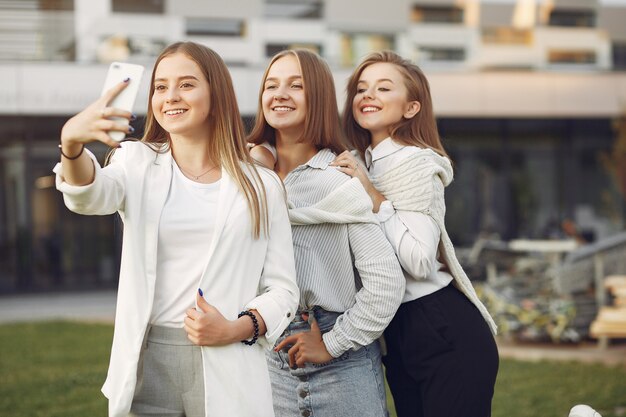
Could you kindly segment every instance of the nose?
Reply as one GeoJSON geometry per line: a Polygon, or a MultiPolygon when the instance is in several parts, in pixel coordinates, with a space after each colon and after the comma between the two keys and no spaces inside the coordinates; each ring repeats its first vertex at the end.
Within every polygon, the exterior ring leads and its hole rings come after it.
{"type": "Polygon", "coordinates": [[[288,95],[283,87],[279,87],[275,89],[274,94],[274,100],[278,101],[279,100],[284,100],[288,98],[288,95]]]}
{"type": "Polygon", "coordinates": [[[363,93],[363,97],[366,98],[374,98],[374,88],[367,88],[363,93]]]}
{"type": "Polygon", "coordinates": [[[179,101],[180,99],[180,97],[177,89],[176,88],[172,88],[167,91],[166,100],[166,102],[170,103],[179,101]]]}

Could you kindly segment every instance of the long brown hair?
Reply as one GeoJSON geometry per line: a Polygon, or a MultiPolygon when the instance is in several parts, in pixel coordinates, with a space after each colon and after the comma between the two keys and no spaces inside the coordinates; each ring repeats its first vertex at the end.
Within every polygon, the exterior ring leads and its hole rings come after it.
{"type": "Polygon", "coordinates": [[[154,92],[154,80],[157,67],[161,60],[168,56],[178,53],[184,54],[197,64],[209,84],[209,101],[211,105],[209,132],[209,155],[219,163],[233,179],[247,200],[253,227],[253,237],[258,238],[262,230],[267,232],[268,218],[266,192],[258,172],[251,159],[245,145],[245,134],[230,74],[221,57],[208,47],[192,42],[179,42],[168,46],[161,53],[155,62],[151,78],[144,134],[141,141],[155,148],[168,149],[171,145],[169,134],[157,123],[151,104],[151,99],[154,92]],[[241,165],[242,161],[248,164],[250,176],[245,174],[241,165]]]}
{"type": "Polygon", "coordinates": [[[418,101],[421,106],[419,112],[413,117],[408,119],[404,118],[391,128],[390,136],[398,142],[423,148],[429,148],[441,155],[448,157],[440,138],[434,114],[429,84],[426,77],[418,66],[391,51],[381,51],[372,53],[365,57],[352,74],[347,85],[347,94],[342,118],[343,126],[349,144],[363,155],[365,151],[371,142],[370,132],[359,125],[354,117],[353,110],[353,101],[357,91],[358,82],[364,69],[373,64],[380,63],[389,63],[395,65],[402,75],[407,92],[407,101],[418,101]]]}
{"type": "Polygon", "coordinates": [[[304,128],[300,139],[314,144],[318,150],[327,148],[338,154],[346,150],[339,117],[333,76],[326,62],[318,55],[311,51],[303,49],[283,50],[273,57],[265,70],[260,88],[258,107],[255,124],[247,140],[251,143],[259,144],[266,142],[276,146],[275,129],[268,124],[264,116],[262,102],[265,81],[272,65],[281,58],[290,55],[294,56],[298,61],[302,74],[307,112],[304,123],[304,128]]]}

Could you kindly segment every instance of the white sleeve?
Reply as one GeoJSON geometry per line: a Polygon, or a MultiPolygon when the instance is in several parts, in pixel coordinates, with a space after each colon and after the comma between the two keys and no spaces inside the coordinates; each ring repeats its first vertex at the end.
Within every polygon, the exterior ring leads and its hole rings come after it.
{"type": "Polygon", "coordinates": [[[423,213],[408,211],[396,211],[388,200],[382,203],[377,216],[387,238],[390,242],[403,268],[413,277],[417,279],[423,279],[431,275],[432,269],[436,264],[440,234],[440,229],[431,217],[423,213]]]}
{"type": "Polygon", "coordinates": [[[406,281],[392,248],[378,225],[370,223],[355,223],[348,225],[348,235],[350,247],[354,258],[354,265],[360,275],[362,287],[357,292],[354,305],[342,313],[337,319],[333,329],[323,335],[323,339],[328,352],[335,358],[350,349],[356,349],[369,344],[380,336],[394,316],[402,300],[404,294],[406,281]]]}
{"type": "Polygon", "coordinates": [[[95,168],[94,181],[90,184],[82,186],[71,185],[65,182],[61,163],[57,164],[52,171],[56,174],[56,188],[63,193],[64,201],[68,209],[79,214],[94,215],[105,215],[112,214],[119,210],[123,209],[125,198],[125,170],[122,163],[127,153],[121,147],[114,152],[110,164],[103,168],[99,164],[96,157],[87,149],[83,150],[92,160],[95,168]]]}
{"type": "MultiPolygon", "coordinates": [[[[264,336],[259,338],[259,343],[267,348],[271,348],[287,326],[293,319],[298,306],[299,298],[299,290],[296,283],[296,273],[291,231],[291,226],[289,222],[286,203],[283,194],[266,182],[269,217],[269,234],[267,250],[261,278],[259,285],[259,295],[248,303],[244,308],[257,310],[265,322],[267,330],[264,336]]],[[[276,176],[276,182],[280,180],[276,176]]]]}

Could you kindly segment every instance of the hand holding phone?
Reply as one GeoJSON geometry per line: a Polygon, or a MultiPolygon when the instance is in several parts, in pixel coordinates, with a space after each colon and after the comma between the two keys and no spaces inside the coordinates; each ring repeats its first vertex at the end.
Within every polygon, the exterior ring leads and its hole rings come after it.
{"type": "MultiPolygon", "coordinates": [[[[110,66],[106,77],[102,92],[103,94],[117,84],[128,78],[130,79],[128,86],[117,95],[107,106],[117,108],[131,112],[138,92],[144,69],[144,67],[140,65],[117,62],[113,62],[110,66]]],[[[119,142],[123,140],[126,136],[125,132],[119,131],[109,131],[108,134],[114,140],[119,142]]],[[[112,117],[109,119],[128,125],[129,121],[125,118],[119,117],[112,117]]]]}

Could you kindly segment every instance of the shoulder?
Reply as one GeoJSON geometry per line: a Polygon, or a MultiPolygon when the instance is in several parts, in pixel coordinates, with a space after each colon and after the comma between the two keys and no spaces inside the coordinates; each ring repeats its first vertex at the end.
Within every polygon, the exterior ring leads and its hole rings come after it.
{"type": "Polygon", "coordinates": [[[275,172],[267,168],[257,165],[253,165],[246,162],[240,162],[241,166],[244,173],[251,181],[258,190],[259,186],[258,181],[259,179],[267,195],[271,198],[279,198],[284,201],[285,195],[285,190],[282,181],[275,172]]]}
{"type": "Polygon", "coordinates": [[[440,155],[431,149],[412,146],[405,146],[401,152],[403,154],[398,156],[399,159],[394,164],[396,173],[404,172],[436,178],[438,177],[447,185],[452,181],[453,175],[453,169],[450,160],[446,157],[440,155]]]}
{"type": "Polygon", "coordinates": [[[165,149],[164,145],[156,144],[150,144],[139,141],[128,141],[122,143],[119,148],[112,150],[112,160],[129,159],[135,162],[145,159],[149,159],[153,160],[159,154],[169,153],[169,151],[165,149]]]}

